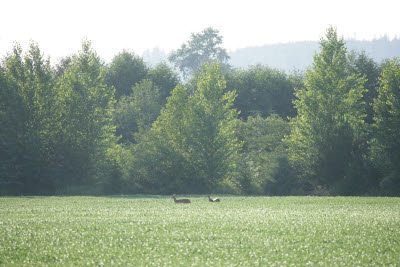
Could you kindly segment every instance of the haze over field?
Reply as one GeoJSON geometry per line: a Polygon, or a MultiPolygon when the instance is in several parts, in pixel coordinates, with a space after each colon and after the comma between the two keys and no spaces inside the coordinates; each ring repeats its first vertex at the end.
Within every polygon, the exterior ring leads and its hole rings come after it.
{"type": "Polygon", "coordinates": [[[276,1],[265,1],[251,0],[245,2],[224,0],[220,1],[206,0],[200,3],[180,0],[162,1],[158,0],[140,1],[117,0],[112,2],[91,0],[85,1],[72,0],[67,2],[44,0],[34,1],[22,0],[18,1],[2,0],[0,22],[2,28],[0,34],[0,56],[2,57],[11,49],[15,41],[21,43],[23,47],[27,47],[30,40],[36,41],[44,52],[54,60],[76,52],[80,47],[83,38],[91,40],[96,51],[107,61],[125,48],[140,55],[145,51],[156,47],[167,53],[177,48],[190,37],[191,33],[198,32],[207,27],[213,27],[219,30],[224,39],[223,46],[232,52],[240,48],[298,41],[318,41],[330,24],[338,28],[338,33],[348,39],[370,40],[387,35],[390,40],[399,35],[399,24],[397,10],[394,0],[372,1],[319,1],[315,0],[297,1],[290,0],[276,1]]]}

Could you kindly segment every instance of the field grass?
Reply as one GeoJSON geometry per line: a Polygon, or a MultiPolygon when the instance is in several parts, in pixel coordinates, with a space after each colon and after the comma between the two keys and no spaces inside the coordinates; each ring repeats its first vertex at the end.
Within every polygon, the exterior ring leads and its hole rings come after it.
{"type": "Polygon", "coordinates": [[[257,197],[219,196],[222,203],[209,203],[205,196],[190,196],[192,204],[175,204],[168,196],[123,196],[119,197],[40,197],[0,198],[0,265],[50,265],[90,265],[177,266],[252,266],[256,265],[271,266],[291,265],[358,266],[382,265],[387,266],[400,264],[400,198],[313,197],[257,197]]]}

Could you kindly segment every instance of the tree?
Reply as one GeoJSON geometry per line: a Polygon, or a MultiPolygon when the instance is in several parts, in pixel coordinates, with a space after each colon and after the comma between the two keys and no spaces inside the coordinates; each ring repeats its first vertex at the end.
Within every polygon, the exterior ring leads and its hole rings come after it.
{"type": "Polygon", "coordinates": [[[382,176],[380,183],[381,188],[386,192],[396,195],[400,194],[400,168],[399,164],[400,160],[400,59],[395,59],[390,62],[388,62],[383,70],[378,91],[378,96],[375,101],[373,107],[375,112],[374,123],[374,138],[371,143],[371,154],[373,163],[379,168],[382,176]]]}
{"type": "Polygon", "coordinates": [[[232,109],[235,96],[235,92],[225,92],[225,82],[218,65],[213,63],[204,67],[203,73],[195,91],[190,96],[185,88],[178,85],[174,90],[165,107],[149,132],[138,144],[139,151],[145,153],[145,160],[140,153],[136,154],[136,162],[142,162],[137,168],[134,175],[137,181],[147,181],[147,187],[166,186],[158,189],[181,190],[181,191],[202,193],[209,192],[224,183],[229,183],[234,175],[238,161],[238,152],[240,145],[235,135],[236,119],[238,112],[232,109]],[[157,159],[157,164],[152,160],[157,159]]]}
{"type": "Polygon", "coordinates": [[[349,55],[349,65],[350,71],[355,74],[359,74],[365,77],[366,79],[364,86],[366,90],[363,96],[366,106],[366,113],[365,122],[372,125],[374,114],[373,107],[373,103],[374,99],[378,96],[377,89],[379,86],[379,81],[381,70],[379,66],[372,58],[368,57],[365,51],[359,52],[352,51],[349,55]]]}
{"type": "Polygon", "coordinates": [[[132,93],[128,96],[123,96],[118,103],[114,115],[114,122],[117,128],[116,134],[121,137],[120,141],[123,143],[135,143],[135,139],[134,135],[138,133],[139,131],[144,132],[150,128],[152,123],[156,120],[160,113],[161,107],[160,95],[158,87],[154,85],[151,80],[146,79],[132,87],[132,93]]]}
{"type": "Polygon", "coordinates": [[[227,87],[230,89],[236,89],[238,96],[235,101],[235,108],[241,111],[240,117],[245,119],[249,116],[254,116],[259,115],[263,117],[267,117],[273,113],[277,114],[283,118],[292,117],[295,115],[295,110],[292,103],[294,90],[295,86],[299,84],[299,79],[296,79],[296,75],[289,76],[282,72],[276,69],[272,69],[268,67],[259,65],[249,67],[247,70],[241,69],[236,69],[227,73],[227,87]]]}
{"type": "Polygon", "coordinates": [[[186,89],[179,85],[173,91],[171,97],[169,97],[165,108],[163,108],[160,115],[149,131],[143,134],[137,136],[137,143],[132,148],[132,163],[128,165],[131,179],[135,186],[140,192],[169,194],[172,193],[181,193],[195,191],[192,187],[191,180],[194,173],[185,153],[187,147],[186,142],[186,120],[188,104],[188,95],[186,89]]]}
{"type": "Polygon", "coordinates": [[[166,99],[170,94],[173,89],[178,84],[179,80],[178,76],[169,66],[164,63],[160,63],[156,67],[152,68],[148,71],[147,79],[143,79],[131,87],[131,92],[126,95],[123,95],[118,102],[114,116],[114,120],[116,127],[116,132],[117,136],[121,137],[120,142],[125,143],[135,143],[135,136],[139,131],[144,132],[147,130],[156,119],[160,113],[161,107],[165,105],[166,99]]]}
{"type": "Polygon", "coordinates": [[[0,189],[0,195],[16,193],[18,188],[21,184],[19,172],[17,167],[20,156],[19,149],[21,141],[19,137],[24,126],[24,108],[23,101],[15,85],[8,80],[6,74],[7,70],[0,65],[0,189]]]}
{"type": "Polygon", "coordinates": [[[187,141],[190,146],[190,159],[200,179],[204,181],[207,189],[210,189],[225,178],[229,178],[235,170],[238,158],[238,152],[240,145],[235,135],[236,120],[239,113],[232,106],[237,95],[235,91],[231,91],[225,92],[226,88],[226,83],[219,66],[214,63],[205,66],[201,78],[198,83],[196,91],[190,97],[188,102],[190,106],[188,119],[189,131],[187,141]]]}
{"type": "Polygon", "coordinates": [[[209,63],[213,61],[220,63],[225,63],[229,60],[229,56],[226,50],[220,46],[222,43],[223,37],[219,35],[219,31],[212,28],[206,28],[200,33],[192,33],[190,40],[186,43],[182,44],[181,48],[173,52],[169,55],[168,60],[176,66],[183,74],[184,78],[188,77],[198,70],[203,64],[209,63]]]}
{"type": "Polygon", "coordinates": [[[5,120],[0,134],[3,140],[4,151],[8,158],[5,179],[7,184],[13,187],[19,193],[52,192],[52,178],[49,172],[49,167],[53,153],[54,137],[54,126],[56,121],[53,117],[55,99],[53,89],[53,78],[49,60],[44,60],[37,43],[31,42],[29,51],[23,56],[22,49],[17,43],[14,47],[13,52],[6,57],[2,77],[2,114],[5,120]]]}
{"type": "Polygon", "coordinates": [[[57,187],[63,187],[67,185],[91,185],[95,182],[101,182],[110,175],[108,165],[107,152],[115,146],[115,136],[114,138],[115,127],[112,123],[112,116],[115,104],[113,87],[106,85],[104,81],[104,71],[102,62],[94,50],[92,49],[90,41],[85,40],[82,44],[82,50],[72,56],[72,61],[65,71],[64,75],[59,78],[57,87],[58,91],[58,118],[60,125],[58,133],[59,142],[56,161],[60,167],[60,175],[66,180],[60,180],[57,187]]]}
{"type": "Polygon", "coordinates": [[[241,191],[246,194],[261,194],[280,195],[297,194],[302,193],[302,186],[297,180],[295,172],[288,163],[288,157],[285,143],[283,141],[284,137],[290,133],[289,122],[285,121],[276,114],[273,114],[265,119],[260,116],[253,117],[249,116],[246,121],[241,120],[238,127],[238,131],[239,139],[243,141],[243,147],[241,151],[240,173],[238,180],[241,187],[241,191]]]}
{"type": "Polygon", "coordinates": [[[307,71],[305,78],[305,88],[297,89],[295,93],[297,99],[294,103],[297,109],[298,115],[291,120],[292,130],[287,139],[288,143],[289,157],[291,164],[300,171],[303,177],[315,186],[323,186],[337,193],[352,193],[354,189],[349,186],[363,186],[356,182],[358,177],[350,177],[349,173],[356,163],[366,139],[364,126],[365,110],[363,99],[365,78],[351,73],[349,68],[346,48],[342,38],[338,38],[336,30],[331,27],[327,30],[326,39],[321,39],[321,52],[315,55],[313,67],[307,71]]]}
{"type": "Polygon", "coordinates": [[[124,95],[130,95],[132,86],[146,78],[149,72],[148,66],[145,63],[141,57],[137,56],[133,53],[124,50],[113,58],[111,63],[108,67],[105,77],[105,81],[108,86],[114,86],[115,90],[115,99],[118,100],[124,95]]]}
{"type": "Polygon", "coordinates": [[[175,72],[164,62],[163,62],[156,65],[155,67],[150,69],[148,76],[152,83],[159,88],[160,99],[160,103],[163,107],[166,103],[167,99],[171,94],[172,90],[180,83],[179,75],[175,72]]]}

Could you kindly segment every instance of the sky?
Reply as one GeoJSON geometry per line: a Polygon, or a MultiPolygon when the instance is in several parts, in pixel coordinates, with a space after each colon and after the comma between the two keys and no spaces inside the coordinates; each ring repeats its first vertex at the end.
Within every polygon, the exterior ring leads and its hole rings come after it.
{"type": "Polygon", "coordinates": [[[0,0],[0,58],[12,50],[14,42],[18,42],[26,52],[30,41],[37,42],[41,51],[53,61],[80,51],[83,38],[92,41],[93,47],[104,60],[109,61],[117,54],[125,49],[140,55],[146,50],[150,50],[157,47],[167,53],[178,48],[190,38],[191,33],[197,33],[208,27],[219,30],[224,39],[223,47],[230,51],[251,46],[299,41],[317,41],[322,37],[330,25],[337,27],[338,34],[347,39],[372,40],[386,35],[390,38],[400,37],[399,0],[336,0],[332,1],[318,0],[195,0],[104,0],[0,0]]]}

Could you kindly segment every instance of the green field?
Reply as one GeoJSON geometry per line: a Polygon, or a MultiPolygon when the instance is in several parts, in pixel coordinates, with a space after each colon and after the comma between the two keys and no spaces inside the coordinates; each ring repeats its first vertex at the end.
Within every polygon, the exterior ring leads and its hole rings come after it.
{"type": "Polygon", "coordinates": [[[289,265],[365,266],[374,265],[397,266],[400,262],[400,198],[346,197],[256,197],[220,196],[222,203],[209,203],[205,196],[190,196],[192,204],[174,204],[172,198],[165,196],[125,196],[121,197],[15,197],[0,198],[0,265],[92,265],[175,266],[247,266],[262,265],[266,266],[289,265]]]}

